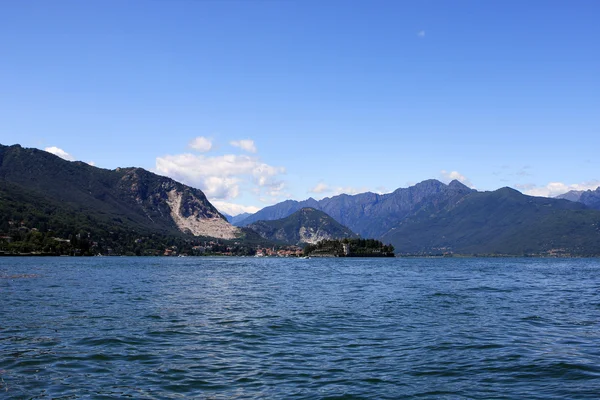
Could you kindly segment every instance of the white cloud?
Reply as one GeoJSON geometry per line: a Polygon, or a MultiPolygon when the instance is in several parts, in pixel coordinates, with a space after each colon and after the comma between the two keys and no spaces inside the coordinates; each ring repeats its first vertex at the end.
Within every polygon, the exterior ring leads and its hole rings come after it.
{"type": "Polygon", "coordinates": [[[214,176],[210,176],[203,179],[203,186],[201,188],[207,197],[211,198],[220,199],[234,198],[238,197],[240,191],[239,184],[240,180],[236,178],[226,178],[214,176]]]}
{"type": "Polygon", "coordinates": [[[188,147],[192,149],[196,150],[200,152],[207,152],[211,150],[212,148],[212,143],[211,139],[204,137],[200,136],[195,138],[189,143],[188,147]]]}
{"type": "Polygon", "coordinates": [[[331,189],[327,184],[323,183],[318,183],[315,187],[311,188],[308,192],[317,194],[324,193],[331,191],[331,189]]]}
{"type": "MultiPolygon", "coordinates": [[[[51,146],[53,147],[47,147],[44,149],[45,151],[53,154],[65,160],[70,161],[74,161],[77,159],[76,158],[62,149],[59,148],[55,146],[51,146]]],[[[93,161],[87,161],[89,162],[84,162],[91,166],[96,166],[96,163],[93,161]]]]}
{"type": "Polygon", "coordinates": [[[278,176],[285,173],[285,168],[268,165],[256,157],[245,155],[224,155],[211,157],[204,155],[187,154],[167,155],[156,158],[156,172],[167,176],[192,186],[197,187],[204,191],[207,197],[221,200],[237,198],[243,189],[255,190],[259,193],[268,193],[275,192],[281,195],[284,185],[278,176]]]}
{"type": "Polygon", "coordinates": [[[247,139],[246,140],[232,141],[230,143],[232,146],[241,148],[243,150],[252,153],[256,153],[257,149],[255,145],[253,140],[247,139]]]}
{"type": "Polygon", "coordinates": [[[453,180],[456,180],[471,188],[474,188],[473,184],[472,184],[468,178],[461,174],[457,171],[450,171],[442,170],[441,172],[440,170],[441,180],[446,183],[447,183],[453,180]]]}
{"type": "Polygon", "coordinates": [[[370,189],[363,187],[357,188],[353,187],[331,186],[321,182],[314,187],[308,190],[308,193],[317,194],[327,194],[333,196],[341,194],[346,194],[351,195],[368,192],[370,189]]]}
{"type": "Polygon", "coordinates": [[[417,36],[423,38],[421,37],[425,37],[425,32],[424,30],[420,30],[417,34],[417,36]]]}
{"type": "Polygon", "coordinates": [[[260,210],[260,208],[255,206],[246,206],[238,204],[231,203],[220,200],[211,200],[211,203],[220,211],[228,214],[234,216],[244,213],[254,213],[260,210]]]}
{"type": "Polygon", "coordinates": [[[47,147],[44,149],[45,151],[53,154],[65,160],[70,161],[75,161],[75,159],[72,155],[61,149],[57,147],[53,146],[51,147],[47,147]]]}
{"type": "Polygon", "coordinates": [[[367,188],[363,187],[359,188],[349,187],[338,187],[333,191],[334,195],[340,194],[344,194],[353,195],[367,192],[369,191],[367,188]]]}
{"type": "Polygon", "coordinates": [[[534,184],[518,184],[514,186],[522,191],[523,190],[525,194],[533,196],[548,197],[554,197],[563,194],[572,190],[580,191],[593,190],[600,186],[600,180],[596,180],[577,184],[567,184],[560,182],[551,182],[544,186],[538,186],[534,184]]]}
{"type": "Polygon", "coordinates": [[[378,194],[384,194],[389,193],[392,191],[387,188],[383,186],[379,186],[377,187],[376,187],[374,192],[378,194]]]}
{"type": "Polygon", "coordinates": [[[527,183],[529,184],[515,184],[514,187],[524,192],[534,189],[536,186],[536,185],[532,183],[527,183]]]}
{"type": "Polygon", "coordinates": [[[273,182],[270,186],[269,190],[266,191],[266,194],[272,197],[273,200],[276,201],[279,199],[284,198],[288,199],[292,197],[293,196],[289,193],[285,191],[286,186],[284,182],[273,182]]]}

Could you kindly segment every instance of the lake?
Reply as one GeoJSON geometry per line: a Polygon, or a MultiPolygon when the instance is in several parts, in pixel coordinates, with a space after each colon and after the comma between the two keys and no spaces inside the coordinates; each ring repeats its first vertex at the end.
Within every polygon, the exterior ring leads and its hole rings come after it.
{"type": "Polygon", "coordinates": [[[172,399],[191,398],[224,399],[277,398],[338,399],[432,398],[441,399],[597,399],[600,395],[600,259],[339,259],[219,258],[15,258],[1,257],[0,262],[0,398],[98,398],[172,399]]]}

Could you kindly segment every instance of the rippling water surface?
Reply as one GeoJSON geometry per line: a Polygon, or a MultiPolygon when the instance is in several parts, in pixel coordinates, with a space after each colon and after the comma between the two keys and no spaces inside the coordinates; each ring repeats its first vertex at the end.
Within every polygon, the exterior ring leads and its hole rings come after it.
{"type": "Polygon", "coordinates": [[[0,398],[195,398],[442,398],[499,398],[530,399],[599,398],[600,392],[600,260],[500,259],[309,259],[203,258],[0,258],[0,398]]]}

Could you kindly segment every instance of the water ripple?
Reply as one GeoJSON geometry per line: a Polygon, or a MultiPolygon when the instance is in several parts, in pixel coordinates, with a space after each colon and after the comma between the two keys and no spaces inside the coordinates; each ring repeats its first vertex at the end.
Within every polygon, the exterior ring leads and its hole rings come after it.
{"type": "Polygon", "coordinates": [[[0,260],[0,388],[1,398],[49,398],[222,399],[292,398],[303,399],[382,399],[409,398],[464,399],[496,398],[509,399],[596,398],[600,390],[600,273],[599,260],[472,259],[315,260],[230,258],[158,259],[154,258],[60,259],[33,260],[4,258],[0,260]]]}

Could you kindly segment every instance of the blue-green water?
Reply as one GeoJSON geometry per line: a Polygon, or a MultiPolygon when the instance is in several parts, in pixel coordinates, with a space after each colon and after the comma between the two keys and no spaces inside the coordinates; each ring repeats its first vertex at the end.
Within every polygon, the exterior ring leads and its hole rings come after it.
{"type": "Polygon", "coordinates": [[[566,399],[600,397],[600,260],[498,259],[310,259],[202,258],[0,258],[0,398],[210,398],[329,398],[566,399]]]}

